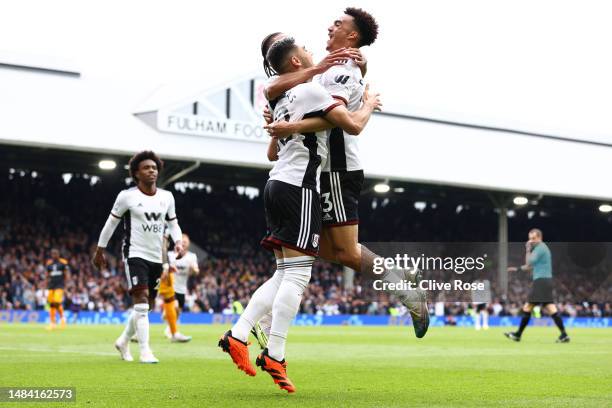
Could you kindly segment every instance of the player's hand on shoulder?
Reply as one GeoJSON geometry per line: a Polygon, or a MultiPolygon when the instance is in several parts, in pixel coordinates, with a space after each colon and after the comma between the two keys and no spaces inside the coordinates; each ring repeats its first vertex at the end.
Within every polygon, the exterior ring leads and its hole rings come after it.
{"type": "Polygon", "coordinates": [[[367,60],[366,58],[358,48],[348,48],[347,50],[349,54],[351,59],[361,68],[365,67],[367,64],[367,60]]]}
{"type": "Polygon", "coordinates": [[[371,92],[369,88],[369,84],[366,85],[363,95],[363,103],[368,106],[369,106],[371,110],[376,111],[381,111],[382,104],[380,100],[380,94],[378,93],[371,92]]]}
{"type": "Polygon", "coordinates": [[[345,48],[341,48],[330,53],[325,56],[316,66],[316,70],[318,73],[322,73],[326,71],[330,68],[337,65],[341,65],[346,63],[348,59],[352,58],[350,52],[345,48]]]}

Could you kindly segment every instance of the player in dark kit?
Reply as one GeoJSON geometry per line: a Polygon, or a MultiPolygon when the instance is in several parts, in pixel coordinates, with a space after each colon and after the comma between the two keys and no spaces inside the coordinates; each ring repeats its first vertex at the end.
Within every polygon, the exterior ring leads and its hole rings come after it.
{"type": "Polygon", "coordinates": [[[542,231],[538,229],[533,229],[529,231],[529,240],[526,245],[525,265],[507,268],[509,272],[526,271],[532,270],[533,281],[527,304],[523,306],[522,313],[522,317],[519,328],[516,332],[509,332],[503,333],[506,337],[514,341],[520,341],[523,332],[529,322],[533,308],[538,305],[542,305],[553,320],[561,332],[561,334],[556,342],[561,343],[568,343],[570,339],[565,330],[564,324],[553,299],[552,266],[551,257],[551,253],[547,245],[542,241],[543,237],[542,231]]]}
{"type": "Polygon", "coordinates": [[[129,318],[124,331],[115,343],[115,347],[120,353],[122,360],[133,361],[129,348],[129,340],[135,333],[140,347],[140,363],[158,363],[149,346],[149,326],[148,313],[153,307],[163,270],[163,247],[165,223],[174,242],[177,253],[182,253],[182,233],[178,223],[175,211],[175,202],[172,193],[156,186],[157,177],[163,166],[161,159],[152,151],[143,151],[133,156],[129,163],[130,174],[137,183],[136,187],[121,191],[118,196],[100,236],[97,249],[93,261],[94,265],[100,269],[106,266],[105,248],[119,222],[123,220],[126,234],[123,247],[124,264],[128,286],[135,307],[129,318]]]}
{"type": "Polygon", "coordinates": [[[56,328],[57,317],[57,313],[59,313],[60,321],[60,327],[65,327],[66,323],[63,307],[63,294],[65,285],[65,281],[68,277],[69,269],[67,260],[60,257],[59,249],[51,249],[51,259],[47,260],[46,264],[46,268],[48,279],[48,302],[50,306],[50,323],[47,329],[52,330],[56,328]]]}

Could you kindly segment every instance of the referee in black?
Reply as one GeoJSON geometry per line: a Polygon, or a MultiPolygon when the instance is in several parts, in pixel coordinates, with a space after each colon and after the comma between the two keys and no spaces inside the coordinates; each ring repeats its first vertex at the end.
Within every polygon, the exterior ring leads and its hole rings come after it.
{"type": "Polygon", "coordinates": [[[543,235],[541,230],[537,229],[531,229],[528,235],[529,239],[526,245],[525,265],[517,267],[509,267],[507,272],[528,271],[532,270],[532,276],[533,280],[528,300],[524,305],[521,312],[522,316],[519,328],[516,332],[509,332],[503,333],[506,337],[517,342],[521,340],[522,333],[529,322],[533,308],[537,305],[542,305],[542,307],[551,317],[561,332],[561,334],[556,341],[558,343],[568,343],[570,339],[565,330],[563,322],[556,306],[553,301],[552,266],[550,249],[543,241],[543,235]]]}

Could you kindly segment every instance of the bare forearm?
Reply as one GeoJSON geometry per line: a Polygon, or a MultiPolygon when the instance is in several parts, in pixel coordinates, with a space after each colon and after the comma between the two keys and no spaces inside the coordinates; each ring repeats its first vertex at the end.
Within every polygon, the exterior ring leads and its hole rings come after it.
{"type": "Polygon", "coordinates": [[[267,157],[269,161],[274,161],[278,160],[278,147],[277,143],[278,143],[276,138],[271,138],[271,139],[268,146],[267,153],[267,157]]]}
{"type": "Polygon", "coordinates": [[[279,97],[284,92],[294,87],[311,79],[315,75],[319,73],[315,66],[309,68],[280,75],[275,80],[270,83],[266,89],[266,96],[268,100],[273,100],[279,97]]]}
{"type": "Polygon", "coordinates": [[[369,120],[373,111],[372,107],[368,105],[364,104],[359,110],[350,113],[351,118],[355,123],[355,125],[359,130],[358,134],[362,132],[369,120]]]}
{"type": "Polygon", "coordinates": [[[312,117],[296,122],[292,122],[293,132],[291,133],[296,133],[317,132],[333,128],[334,126],[333,124],[323,118],[319,117],[312,117]]]}

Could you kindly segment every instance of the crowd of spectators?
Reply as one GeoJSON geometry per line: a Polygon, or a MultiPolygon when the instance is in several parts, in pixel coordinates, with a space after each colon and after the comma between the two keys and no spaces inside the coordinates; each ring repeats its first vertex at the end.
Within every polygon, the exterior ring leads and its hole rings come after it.
{"type": "MultiPolygon", "coordinates": [[[[117,311],[127,309],[130,305],[120,253],[122,231],[119,227],[109,247],[109,268],[98,272],[90,263],[99,233],[118,191],[126,186],[117,182],[99,181],[82,175],[74,176],[67,184],[60,176],[36,177],[26,174],[3,178],[0,184],[5,197],[0,204],[0,309],[40,310],[46,308],[46,261],[52,248],[57,248],[69,264],[70,274],[65,290],[65,309],[73,311],[117,311]]],[[[262,196],[249,197],[234,188],[226,186],[207,189],[197,188],[174,192],[181,226],[200,250],[200,273],[189,278],[186,307],[189,311],[211,313],[234,313],[238,304],[245,306],[254,290],[274,272],[275,259],[258,245],[265,230],[262,196]]],[[[361,235],[371,241],[494,241],[496,232],[495,212],[479,207],[459,214],[454,207],[419,210],[396,199],[390,200],[363,196],[361,235]]],[[[303,297],[300,312],[318,314],[400,314],[405,311],[397,301],[384,295],[373,296],[364,289],[365,283],[359,276],[347,283],[347,273],[340,266],[316,261],[310,284],[303,297]]],[[[609,264],[603,261],[596,265],[575,265],[570,251],[556,251],[555,278],[560,309],[564,316],[611,316],[609,264]]],[[[488,310],[494,315],[516,315],[527,296],[529,275],[510,277],[507,300],[492,297],[488,310]]],[[[461,315],[470,313],[471,306],[468,297],[462,301],[443,301],[432,299],[431,314],[461,315]]]]}

